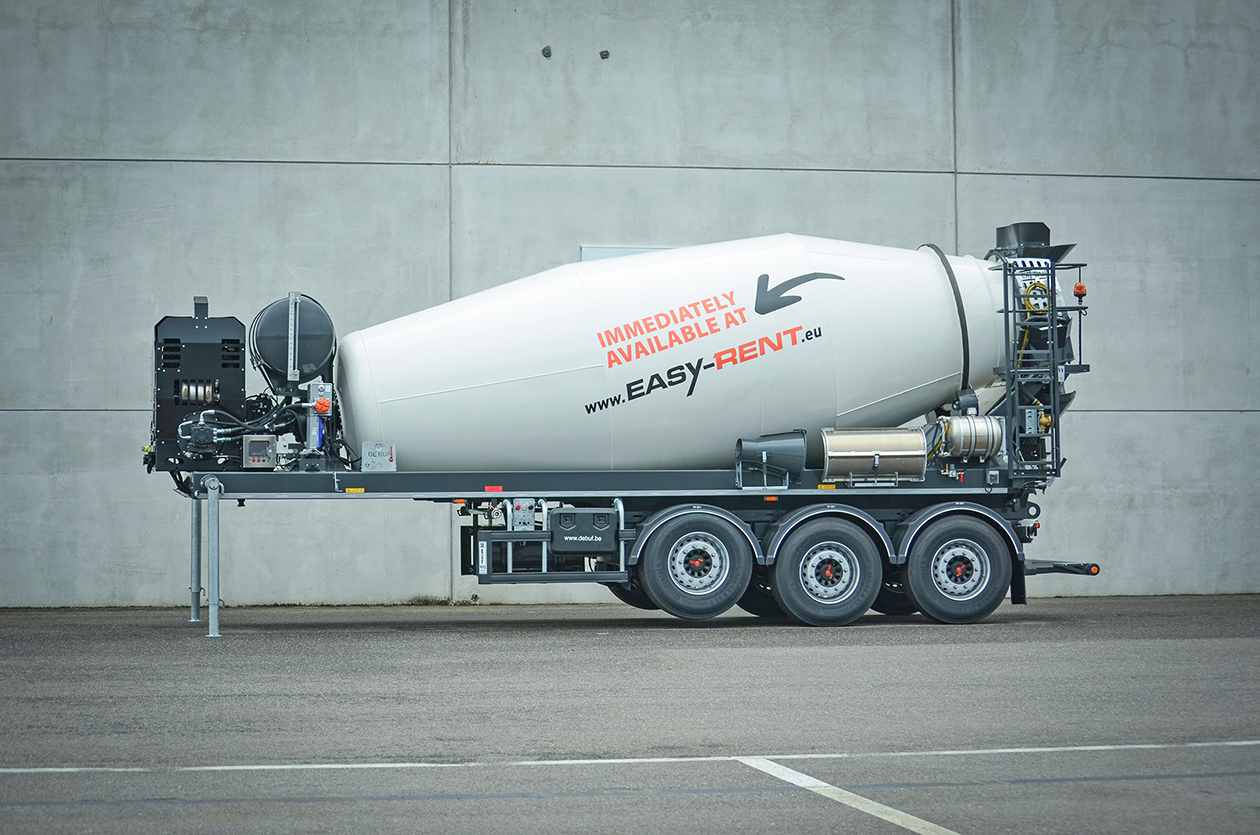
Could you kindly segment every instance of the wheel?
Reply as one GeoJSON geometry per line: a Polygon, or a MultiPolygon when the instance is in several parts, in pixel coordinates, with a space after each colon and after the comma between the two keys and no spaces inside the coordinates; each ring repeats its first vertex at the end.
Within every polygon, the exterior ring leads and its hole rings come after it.
{"type": "Polygon", "coordinates": [[[640,581],[649,598],[664,611],[681,618],[697,620],[712,618],[726,611],[740,599],[749,584],[753,560],[752,550],[743,533],[727,520],[706,513],[690,512],[668,521],[652,533],[642,552],[638,568],[640,581]]]}
{"type": "Polygon", "coordinates": [[[764,569],[754,570],[752,578],[744,594],[736,603],[739,608],[755,616],[769,618],[783,618],[785,614],[775,599],[764,569]]]}
{"type": "Polygon", "coordinates": [[[871,608],[883,614],[893,616],[902,616],[916,613],[918,609],[906,593],[904,582],[904,569],[898,565],[895,569],[885,565],[883,580],[880,590],[871,608]]]}
{"type": "Polygon", "coordinates": [[[781,548],[773,568],[773,593],[781,608],[792,617],[806,624],[818,626],[842,625],[854,621],[868,610],[878,593],[882,582],[881,558],[872,539],[853,522],[835,519],[819,519],[804,524],[790,535],[781,548]]]}
{"type": "Polygon", "coordinates": [[[639,609],[648,610],[655,610],[659,608],[646,594],[637,580],[632,573],[632,579],[628,584],[616,583],[604,583],[615,597],[622,602],[639,609]]]}
{"type": "Polygon", "coordinates": [[[994,528],[982,520],[966,516],[950,516],[935,521],[922,531],[910,549],[905,570],[905,585],[909,598],[925,616],[942,623],[971,623],[981,620],[996,609],[1004,598],[1011,582],[1012,561],[1009,547],[994,528]]]}

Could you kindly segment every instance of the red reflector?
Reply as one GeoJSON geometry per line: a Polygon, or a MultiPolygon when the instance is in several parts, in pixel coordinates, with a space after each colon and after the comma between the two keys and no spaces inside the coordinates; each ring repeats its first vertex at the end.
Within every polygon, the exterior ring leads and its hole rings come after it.
{"type": "Polygon", "coordinates": [[[488,493],[493,492],[503,492],[503,486],[492,486],[488,485],[483,488],[483,491],[488,493]]]}
{"type": "Polygon", "coordinates": [[[766,496],[765,498],[764,496],[764,501],[769,502],[774,502],[778,500],[778,496],[766,496]]]}

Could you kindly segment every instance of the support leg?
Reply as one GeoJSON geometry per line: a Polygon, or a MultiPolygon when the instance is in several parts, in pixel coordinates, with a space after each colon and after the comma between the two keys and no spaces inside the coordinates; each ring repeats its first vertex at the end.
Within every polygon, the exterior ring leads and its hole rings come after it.
{"type": "Polygon", "coordinates": [[[201,592],[200,579],[201,575],[202,523],[202,513],[201,500],[195,498],[191,499],[191,544],[190,587],[191,595],[190,622],[200,622],[200,596],[201,592]]]}
{"type": "Polygon", "coordinates": [[[208,515],[208,565],[207,569],[209,637],[220,637],[219,626],[219,608],[220,604],[219,575],[220,538],[219,503],[222,487],[221,482],[213,476],[207,476],[202,482],[207,491],[208,515]]]}

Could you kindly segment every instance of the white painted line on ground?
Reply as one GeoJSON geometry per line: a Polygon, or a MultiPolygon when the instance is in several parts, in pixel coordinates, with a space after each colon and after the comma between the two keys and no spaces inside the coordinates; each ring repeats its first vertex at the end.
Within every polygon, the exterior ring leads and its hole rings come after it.
{"type": "MultiPolygon", "coordinates": [[[[594,765],[625,765],[744,761],[740,756],[713,756],[586,759],[454,762],[292,763],[268,764],[237,764],[185,766],[99,766],[0,767],[0,774],[145,773],[176,773],[248,771],[385,770],[594,765]]],[[[1260,746],[1260,740],[1236,740],[1230,741],[1175,743],[1153,743],[916,751],[769,755],[752,758],[766,760],[853,759],[887,757],[919,757],[1008,754],[1115,751],[1138,750],[1171,750],[1203,748],[1260,746]]]]}
{"type": "Polygon", "coordinates": [[[1239,740],[1233,741],[1177,743],[1152,743],[1000,748],[886,752],[805,754],[793,754],[773,756],[774,760],[829,759],[881,757],[959,756],[966,755],[1021,754],[1034,753],[1089,752],[1139,750],[1185,749],[1216,747],[1240,747],[1260,745],[1260,740],[1239,740]]]}
{"type": "Polygon", "coordinates": [[[688,757],[585,759],[553,760],[438,762],[313,763],[243,764],[188,766],[137,766],[25,767],[0,767],[0,774],[112,773],[169,773],[277,771],[363,770],[453,769],[468,768],[550,766],[579,765],[658,764],[696,762],[730,762],[734,758],[723,755],[688,757]]]}
{"type": "Polygon", "coordinates": [[[764,758],[752,757],[735,759],[744,764],[791,784],[801,787],[865,813],[874,816],[921,835],[959,835],[954,831],[837,787],[764,758]]]}

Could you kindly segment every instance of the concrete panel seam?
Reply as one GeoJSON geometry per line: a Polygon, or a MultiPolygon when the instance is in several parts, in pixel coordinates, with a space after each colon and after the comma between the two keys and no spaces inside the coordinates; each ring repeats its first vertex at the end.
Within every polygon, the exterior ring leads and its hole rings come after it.
{"type": "Polygon", "coordinates": [[[1260,411],[1256,409],[1209,408],[1195,409],[1110,409],[1088,408],[1074,408],[1070,411],[1075,414],[1121,414],[1125,415],[1140,414],[1252,414],[1260,411]]]}
{"type": "Polygon", "coordinates": [[[23,163],[140,164],[165,165],[178,164],[201,165],[256,165],[279,166],[378,167],[425,167],[436,168],[449,166],[445,161],[370,160],[271,159],[197,158],[55,157],[0,157],[0,163],[23,163]]]}
{"type": "Polygon", "coordinates": [[[1165,175],[1102,174],[1098,173],[995,171],[927,169],[775,167],[745,167],[739,166],[612,164],[517,163],[437,162],[394,160],[319,160],[172,158],[11,157],[0,157],[0,163],[150,164],[162,165],[179,164],[368,167],[541,169],[570,170],[717,171],[757,173],[840,173],[941,175],[979,177],[1095,180],[1124,180],[1154,182],[1202,182],[1251,183],[1260,182],[1260,178],[1165,175]]]}
{"type": "Polygon", "coordinates": [[[1145,175],[1006,172],[959,170],[865,168],[744,167],[737,166],[614,164],[510,163],[452,162],[452,167],[473,169],[480,168],[514,169],[597,170],[688,171],[724,171],[758,173],[841,173],[946,175],[1007,178],[1011,177],[1095,180],[1128,180],[1153,182],[1172,181],[1201,182],[1234,182],[1245,183],[1260,182],[1260,178],[1168,176],[1145,175]]]}
{"type": "Polygon", "coordinates": [[[951,125],[953,181],[953,197],[954,255],[960,254],[960,230],[959,194],[958,125],[958,73],[957,69],[958,63],[957,21],[958,15],[957,0],[950,0],[950,46],[951,68],[951,125]]]}
{"type": "Polygon", "coordinates": [[[1123,180],[1153,182],[1230,182],[1247,183],[1260,182],[1260,178],[1211,176],[1111,174],[1060,172],[1050,173],[1042,172],[994,171],[958,171],[959,176],[1009,178],[1063,179],[1088,180],[1123,180]]]}

